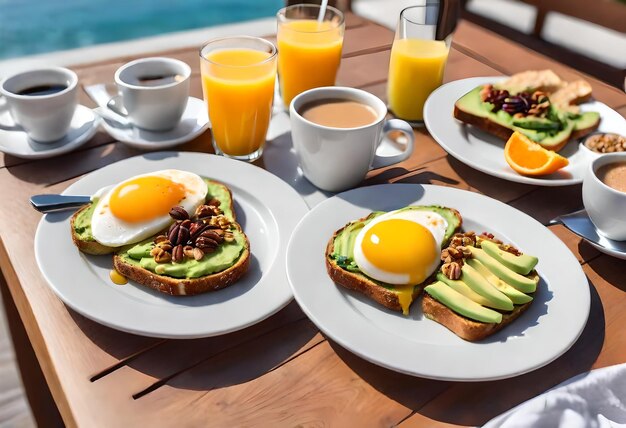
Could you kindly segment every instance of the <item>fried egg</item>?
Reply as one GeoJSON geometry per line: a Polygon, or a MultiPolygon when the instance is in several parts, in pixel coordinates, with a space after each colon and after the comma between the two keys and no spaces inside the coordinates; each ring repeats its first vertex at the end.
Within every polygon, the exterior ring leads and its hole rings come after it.
{"type": "Polygon", "coordinates": [[[101,197],[95,208],[91,223],[92,233],[96,241],[106,246],[117,247],[138,242],[156,234],[170,225],[174,220],[168,215],[172,207],[179,205],[192,214],[198,206],[204,203],[207,193],[207,185],[201,177],[189,172],[177,170],[162,170],[132,177],[118,184],[107,191],[99,192],[101,197]]]}
{"type": "Polygon", "coordinates": [[[354,251],[354,259],[361,271],[372,278],[386,283],[398,285],[414,285],[422,283],[435,271],[439,264],[441,247],[444,239],[447,226],[447,221],[439,214],[432,211],[409,209],[390,212],[377,217],[371,221],[360,231],[355,240],[354,251]]]}

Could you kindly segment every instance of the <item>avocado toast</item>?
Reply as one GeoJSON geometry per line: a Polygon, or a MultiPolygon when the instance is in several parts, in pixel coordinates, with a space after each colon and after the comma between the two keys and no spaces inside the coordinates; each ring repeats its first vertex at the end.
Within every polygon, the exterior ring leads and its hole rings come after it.
{"type": "Polygon", "coordinates": [[[91,233],[91,219],[97,200],[77,211],[70,221],[72,238],[77,247],[85,253],[98,255],[114,253],[113,262],[115,269],[122,275],[143,285],[171,295],[191,295],[219,289],[232,284],[247,270],[250,258],[249,241],[236,220],[231,192],[225,185],[214,180],[204,179],[208,191],[203,204],[198,207],[194,213],[188,213],[181,207],[173,207],[169,214],[173,223],[168,229],[142,241],[116,248],[108,247],[97,242],[91,233]]]}
{"type": "MultiPolygon", "coordinates": [[[[343,287],[357,291],[365,295],[389,309],[402,312],[408,314],[409,307],[421,291],[424,282],[408,285],[396,285],[377,280],[365,274],[355,261],[354,252],[354,247],[357,236],[362,229],[375,219],[386,213],[378,211],[374,212],[363,218],[351,222],[334,233],[327,245],[325,255],[325,262],[327,271],[332,280],[343,287]]],[[[458,211],[452,208],[436,206],[410,206],[397,211],[407,210],[426,211],[435,212],[445,219],[447,224],[441,245],[445,245],[462,224],[462,218],[458,211]]],[[[437,256],[441,249],[437,248],[437,256]]]]}
{"type": "Polygon", "coordinates": [[[538,261],[536,257],[520,253],[516,248],[504,244],[489,234],[475,235],[472,231],[464,234],[458,234],[453,237],[448,248],[444,249],[442,256],[444,263],[436,276],[436,281],[426,287],[422,303],[422,309],[425,316],[443,325],[463,339],[470,341],[480,340],[500,330],[520,316],[531,305],[539,280],[539,275],[533,270],[538,261]]]}
{"type": "Polygon", "coordinates": [[[578,139],[597,129],[601,119],[597,112],[581,112],[577,104],[588,100],[591,95],[591,86],[583,81],[563,82],[553,73],[546,71],[540,72],[526,72],[515,75],[503,82],[478,86],[457,100],[454,107],[454,117],[459,120],[496,136],[506,141],[514,131],[520,132],[549,150],[560,151],[570,139],[578,139]]]}

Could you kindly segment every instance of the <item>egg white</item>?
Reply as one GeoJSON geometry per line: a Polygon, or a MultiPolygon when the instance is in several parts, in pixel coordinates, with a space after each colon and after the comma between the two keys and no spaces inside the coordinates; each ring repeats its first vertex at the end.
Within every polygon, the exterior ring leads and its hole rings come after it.
{"type": "Polygon", "coordinates": [[[95,240],[104,245],[111,247],[117,247],[138,242],[151,236],[168,227],[174,221],[168,214],[144,222],[130,223],[115,217],[110,210],[110,199],[115,189],[134,179],[141,177],[156,176],[165,178],[185,186],[185,198],[178,204],[192,215],[198,206],[204,203],[208,189],[204,180],[196,174],[185,171],[175,170],[162,170],[132,177],[108,189],[101,189],[97,193],[102,193],[94,211],[91,222],[92,233],[95,240]]]}
{"type": "MultiPolygon", "coordinates": [[[[410,277],[409,273],[397,273],[389,272],[374,265],[367,259],[362,250],[362,244],[366,233],[375,225],[383,221],[391,219],[402,219],[411,221],[419,224],[423,226],[431,232],[434,238],[436,247],[436,254],[440,252],[448,224],[444,217],[439,214],[432,211],[409,209],[394,211],[381,215],[368,223],[359,233],[355,239],[354,252],[354,259],[360,270],[371,278],[390,284],[402,285],[410,283],[410,277]]],[[[426,277],[430,276],[439,265],[440,261],[438,257],[428,266],[426,277]]]]}

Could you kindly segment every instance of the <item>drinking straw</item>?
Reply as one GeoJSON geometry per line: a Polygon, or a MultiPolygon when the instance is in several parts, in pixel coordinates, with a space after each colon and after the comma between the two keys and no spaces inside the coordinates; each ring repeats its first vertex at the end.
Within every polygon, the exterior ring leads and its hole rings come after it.
{"type": "Polygon", "coordinates": [[[317,19],[319,23],[323,22],[324,18],[328,3],[328,0],[322,0],[318,17],[318,19],[317,19]]]}

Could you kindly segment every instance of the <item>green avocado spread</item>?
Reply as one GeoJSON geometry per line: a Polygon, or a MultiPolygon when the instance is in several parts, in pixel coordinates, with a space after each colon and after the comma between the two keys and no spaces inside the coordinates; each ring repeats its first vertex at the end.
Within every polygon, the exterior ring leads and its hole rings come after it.
{"type": "MultiPolygon", "coordinates": [[[[222,271],[233,265],[239,258],[245,248],[245,236],[240,230],[232,230],[235,240],[229,243],[222,243],[215,252],[207,254],[202,260],[187,259],[180,263],[156,263],[150,253],[154,245],[152,238],[121,248],[117,254],[130,264],[136,265],[156,273],[177,278],[196,278],[222,271]]],[[[95,210],[98,200],[94,199],[88,208],[78,214],[74,222],[74,231],[81,240],[95,242],[91,229],[91,219],[95,210]]],[[[221,202],[220,207],[227,218],[234,220],[231,204],[231,194],[225,186],[215,183],[205,178],[208,189],[206,200],[216,198],[221,202]]]]}
{"type": "MultiPolygon", "coordinates": [[[[366,276],[359,268],[354,259],[354,248],[356,237],[363,227],[377,217],[386,213],[379,211],[371,213],[365,220],[352,222],[347,225],[337,235],[334,240],[334,247],[333,252],[330,256],[341,268],[354,273],[359,273],[366,276]]],[[[453,211],[445,207],[433,206],[408,206],[397,211],[414,210],[424,210],[436,212],[446,219],[448,225],[445,233],[444,242],[449,240],[460,225],[460,221],[453,211]]],[[[388,289],[393,289],[392,285],[384,283],[369,277],[367,278],[388,289]]]]}
{"type": "Polygon", "coordinates": [[[245,246],[245,236],[239,231],[234,229],[233,233],[235,240],[230,243],[224,243],[219,246],[215,252],[206,254],[204,258],[198,261],[191,259],[186,259],[180,263],[157,263],[149,252],[155,247],[152,239],[146,240],[129,247],[125,247],[118,255],[123,258],[125,262],[142,267],[152,272],[177,278],[196,278],[225,270],[234,264],[239,258],[245,246]]]}
{"type": "Polygon", "coordinates": [[[95,208],[98,202],[98,198],[94,198],[88,208],[78,214],[74,222],[74,231],[80,240],[87,242],[93,242],[94,240],[91,229],[91,219],[95,210],[95,208]]]}

